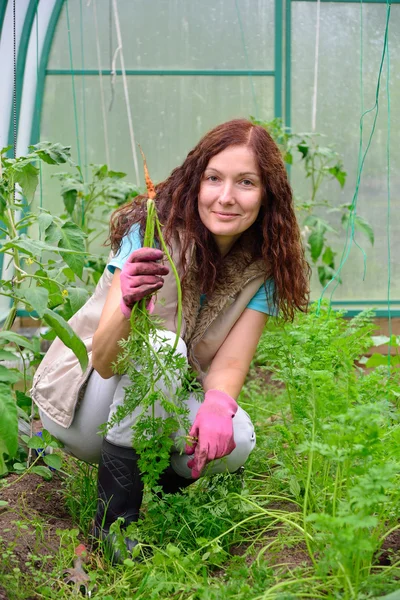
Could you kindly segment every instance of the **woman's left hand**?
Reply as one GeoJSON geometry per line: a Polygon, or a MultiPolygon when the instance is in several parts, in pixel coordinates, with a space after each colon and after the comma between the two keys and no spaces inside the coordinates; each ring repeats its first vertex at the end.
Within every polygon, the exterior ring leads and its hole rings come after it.
{"type": "Polygon", "coordinates": [[[186,445],[185,452],[189,455],[194,455],[192,459],[187,463],[189,468],[192,469],[192,476],[194,479],[198,478],[207,463],[216,459],[221,458],[231,453],[236,446],[233,435],[233,419],[238,408],[236,401],[226,393],[219,390],[212,389],[206,392],[204,401],[199,409],[189,435],[194,441],[193,445],[186,445]]]}

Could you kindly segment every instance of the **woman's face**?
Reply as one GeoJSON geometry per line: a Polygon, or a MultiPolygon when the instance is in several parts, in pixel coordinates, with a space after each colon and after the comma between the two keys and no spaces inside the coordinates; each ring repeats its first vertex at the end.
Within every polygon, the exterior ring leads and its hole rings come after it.
{"type": "Polygon", "coordinates": [[[198,199],[198,209],[201,221],[213,235],[222,255],[226,254],[243,232],[247,230],[255,221],[259,213],[262,201],[262,190],[261,179],[255,157],[251,149],[246,146],[231,146],[213,157],[209,162],[202,177],[198,199]]]}

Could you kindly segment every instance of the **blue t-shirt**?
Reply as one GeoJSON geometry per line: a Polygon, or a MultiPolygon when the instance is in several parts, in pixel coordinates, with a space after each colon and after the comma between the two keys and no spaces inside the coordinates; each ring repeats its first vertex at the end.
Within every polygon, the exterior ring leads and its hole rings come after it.
{"type": "MultiPolygon", "coordinates": [[[[125,262],[132,252],[142,247],[139,224],[134,224],[127,235],[123,237],[120,249],[107,265],[110,272],[114,274],[115,268],[122,269],[125,262]]],[[[278,312],[273,300],[274,286],[273,280],[269,279],[266,283],[266,288],[262,285],[247,305],[246,307],[269,315],[276,316],[278,312]]],[[[201,304],[205,299],[204,294],[201,298],[201,304]]]]}

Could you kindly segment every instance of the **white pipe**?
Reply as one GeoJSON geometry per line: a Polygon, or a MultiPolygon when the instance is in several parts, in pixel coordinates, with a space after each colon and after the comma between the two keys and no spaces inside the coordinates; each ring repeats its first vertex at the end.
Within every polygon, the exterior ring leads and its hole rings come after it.
{"type": "Polygon", "coordinates": [[[313,91],[312,114],[312,122],[311,129],[314,133],[316,129],[317,105],[318,79],[319,54],[320,36],[320,8],[321,4],[320,0],[317,0],[317,11],[316,34],[315,50],[314,73],[314,87],[313,91]]]}
{"type": "MultiPolygon", "coordinates": [[[[12,0],[8,2],[2,28],[0,40],[0,60],[1,74],[0,97],[0,149],[8,145],[8,136],[13,107],[14,73],[14,54],[13,9],[13,4],[12,0]]],[[[23,26],[29,3],[29,0],[17,0],[16,5],[16,59],[18,59],[18,54],[23,26]]]]}
{"type": "Polygon", "coordinates": [[[118,48],[120,55],[121,68],[122,74],[124,91],[127,113],[132,153],[136,176],[136,184],[140,187],[140,180],[137,156],[133,127],[128,88],[124,61],[122,37],[121,33],[119,17],[117,4],[117,0],[113,0],[113,4],[115,23],[118,42],[118,48]]]}

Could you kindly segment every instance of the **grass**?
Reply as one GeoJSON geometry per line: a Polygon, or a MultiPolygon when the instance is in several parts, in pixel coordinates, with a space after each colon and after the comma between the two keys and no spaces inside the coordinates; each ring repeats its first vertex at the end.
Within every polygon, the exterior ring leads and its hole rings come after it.
{"type": "MultiPolygon", "coordinates": [[[[288,600],[297,598],[354,599],[380,598],[400,588],[400,536],[395,538],[399,522],[399,419],[397,401],[399,375],[379,368],[366,374],[354,366],[356,358],[367,349],[372,328],[368,314],[348,324],[340,316],[312,313],[282,331],[272,326],[261,341],[251,374],[239,400],[256,425],[257,443],[243,474],[203,478],[180,494],[161,497],[146,492],[140,522],[129,526],[130,534],[139,541],[135,556],[114,567],[101,550],[91,552],[85,568],[90,579],[88,586],[92,598],[107,600],[175,599],[180,600],[288,600]],[[279,383],[272,382],[265,365],[272,369],[279,383]]],[[[12,600],[35,598],[74,598],[79,590],[63,582],[64,571],[72,567],[76,545],[87,539],[95,506],[96,470],[71,458],[63,465],[63,497],[75,527],[58,531],[57,549],[50,553],[42,550],[47,521],[18,514],[15,539],[1,545],[0,585],[12,600]],[[18,557],[17,540],[29,530],[36,541],[24,565],[18,557]]]]}

